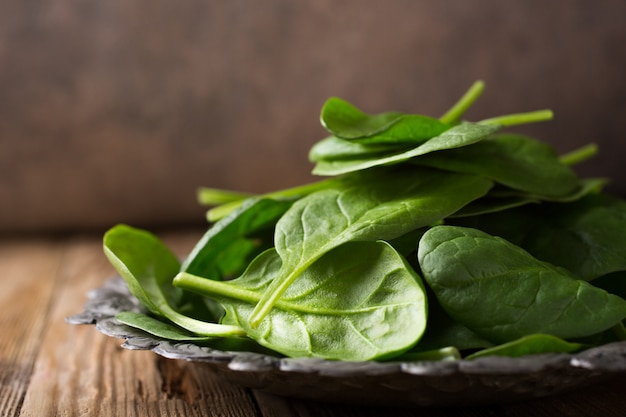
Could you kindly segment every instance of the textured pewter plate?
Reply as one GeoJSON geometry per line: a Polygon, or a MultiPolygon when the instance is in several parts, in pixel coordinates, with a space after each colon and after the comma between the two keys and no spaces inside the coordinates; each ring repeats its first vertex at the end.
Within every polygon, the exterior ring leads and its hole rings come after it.
{"type": "Polygon", "coordinates": [[[139,303],[130,293],[124,281],[119,277],[107,281],[102,287],[92,290],[82,313],[67,318],[67,322],[73,324],[95,324],[97,330],[109,336],[124,339],[123,347],[138,350],[150,350],[167,358],[190,361],[209,367],[234,383],[279,395],[307,399],[351,404],[396,405],[470,405],[505,402],[552,395],[605,380],[626,371],[626,342],[608,344],[575,354],[544,354],[517,358],[495,357],[444,362],[344,362],[305,358],[298,359],[282,358],[251,352],[226,352],[188,343],[164,340],[117,322],[114,317],[120,311],[143,311],[139,303]]]}

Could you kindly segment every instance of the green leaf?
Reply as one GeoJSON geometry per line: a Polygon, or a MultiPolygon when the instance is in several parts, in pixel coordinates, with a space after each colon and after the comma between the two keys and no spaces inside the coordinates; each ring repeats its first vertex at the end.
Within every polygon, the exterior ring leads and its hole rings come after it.
{"type": "Polygon", "coordinates": [[[309,161],[313,162],[328,161],[340,161],[357,159],[386,157],[391,153],[399,153],[408,151],[414,147],[405,144],[397,145],[388,145],[364,144],[339,138],[335,136],[330,136],[314,144],[309,151],[309,161]]]}
{"type": "Polygon", "coordinates": [[[145,314],[132,312],[121,312],[116,315],[116,320],[125,325],[135,328],[162,339],[178,342],[188,342],[224,351],[237,351],[254,352],[272,355],[277,355],[276,353],[261,346],[249,338],[240,336],[224,337],[198,336],[172,324],[164,322],[158,319],[145,314]]]}
{"type": "Polygon", "coordinates": [[[172,278],[178,273],[180,265],[175,255],[155,236],[145,231],[124,225],[118,225],[107,231],[104,237],[104,252],[111,263],[126,282],[131,293],[150,311],[156,315],[166,318],[186,329],[199,335],[208,336],[223,336],[240,335],[244,333],[239,327],[205,322],[184,315],[176,311],[174,307],[181,298],[181,290],[174,287],[171,283],[172,278]]]}
{"type": "MultiPolygon", "coordinates": [[[[195,246],[179,270],[196,275],[218,280],[227,277],[238,276],[245,268],[251,259],[261,251],[255,236],[265,230],[271,230],[278,220],[291,205],[290,201],[279,201],[271,199],[264,199],[250,198],[230,214],[211,227],[203,236],[195,246]]],[[[271,241],[269,247],[274,246],[271,241]]]]}
{"type": "Polygon", "coordinates": [[[563,269],[538,260],[522,249],[500,238],[489,235],[479,230],[452,226],[436,226],[425,233],[420,242],[418,258],[425,279],[450,317],[469,328],[481,336],[495,343],[503,343],[534,333],[545,333],[566,339],[588,336],[606,330],[626,318],[626,301],[584,281],[576,279],[563,269]]]}
{"type": "Polygon", "coordinates": [[[339,138],[352,140],[365,144],[414,144],[419,143],[438,135],[451,126],[436,119],[421,115],[412,115],[395,112],[387,112],[369,116],[346,101],[338,98],[330,98],[323,106],[320,117],[322,125],[331,133],[339,138]]]}
{"type": "MultiPolygon", "coordinates": [[[[255,196],[250,194],[246,197],[238,198],[233,197],[230,201],[225,201],[224,204],[219,205],[207,211],[207,219],[211,222],[217,222],[230,214],[237,209],[248,200],[252,198],[261,199],[268,199],[282,201],[294,201],[315,191],[328,188],[334,186],[336,182],[340,182],[342,178],[330,178],[324,180],[289,188],[271,192],[255,196]]],[[[210,191],[209,193],[215,192],[218,193],[218,191],[210,191]]],[[[234,196],[235,192],[230,192],[234,196]]],[[[225,196],[224,200],[228,199],[225,196]]]]}
{"type": "Polygon", "coordinates": [[[255,305],[259,301],[270,282],[278,277],[281,269],[281,259],[274,250],[268,250],[255,259],[241,278],[225,282],[217,282],[182,273],[175,278],[175,285],[214,298],[223,304],[227,312],[224,322],[240,326],[260,344],[288,356],[361,361],[392,357],[409,349],[421,336],[426,325],[427,302],[421,280],[392,247],[384,242],[352,242],[341,246],[328,253],[304,271],[300,279],[285,292],[267,318],[258,327],[250,325],[250,317],[255,305]]]}
{"type": "Polygon", "coordinates": [[[483,177],[461,175],[413,168],[399,169],[365,173],[355,178],[355,182],[336,189],[324,190],[310,195],[296,202],[277,223],[275,234],[276,249],[283,261],[283,267],[279,278],[273,281],[255,310],[252,320],[254,325],[259,323],[286,289],[302,272],[328,251],[346,242],[355,240],[368,241],[393,239],[416,229],[433,224],[458,210],[469,202],[485,194],[493,184],[483,177]]]}
{"type": "Polygon", "coordinates": [[[567,196],[579,189],[580,183],[575,173],[566,165],[561,162],[555,150],[547,144],[522,135],[508,134],[500,134],[463,148],[451,149],[426,155],[413,161],[418,164],[455,172],[478,174],[484,175],[499,183],[516,190],[527,192],[540,196],[567,196]]]}
{"type": "Polygon", "coordinates": [[[468,217],[472,217],[505,211],[530,204],[540,202],[537,198],[528,197],[523,195],[506,197],[490,193],[485,196],[468,204],[457,212],[450,216],[451,219],[463,218],[468,217]]]}
{"type": "Polygon", "coordinates": [[[479,351],[467,356],[466,359],[473,359],[490,356],[497,356],[518,357],[527,355],[547,353],[572,353],[581,350],[585,345],[578,343],[572,343],[551,335],[543,334],[532,334],[513,341],[479,351]]]}
{"type": "Polygon", "coordinates": [[[602,194],[590,194],[580,200],[565,204],[557,203],[534,205],[514,210],[466,219],[461,224],[478,228],[488,233],[500,236],[522,247],[536,257],[544,261],[566,268],[580,278],[589,281],[614,272],[626,271],[626,256],[623,248],[626,248],[626,201],[602,194]]]}
{"type": "Polygon", "coordinates": [[[367,155],[361,158],[354,158],[346,160],[319,160],[313,169],[313,173],[317,175],[338,175],[374,167],[401,163],[416,157],[427,154],[432,152],[466,146],[481,141],[497,131],[501,127],[496,125],[485,125],[466,122],[455,126],[421,144],[407,151],[394,151],[381,155],[371,156],[367,155]]]}
{"type": "Polygon", "coordinates": [[[395,358],[394,361],[398,361],[407,362],[411,361],[415,362],[428,361],[455,361],[461,359],[461,355],[458,349],[452,346],[442,348],[424,351],[409,351],[395,358]]]}
{"type": "Polygon", "coordinates": [[[464,325],[452,319],[443,309],[434,294],[427,288],[427,295],[429,302],[429,307],[428,322],[426,330],[419,342],[411,351],[417,352],[426,351],[431,351],[452,346],[459,351],[482,349],[493,346],[493,343],[478,335],[474,332],[464,325]]]}
{"type": "Polygon", "coordinates": [[[115,316],[116,320],[123,324],[139,329],[157,337],[169,340],[178,341],[206,341],[212,339],[208,336],[199,336],[184,329],[162,321],[142,313],[128,312],[122,312],[115,316]]]}

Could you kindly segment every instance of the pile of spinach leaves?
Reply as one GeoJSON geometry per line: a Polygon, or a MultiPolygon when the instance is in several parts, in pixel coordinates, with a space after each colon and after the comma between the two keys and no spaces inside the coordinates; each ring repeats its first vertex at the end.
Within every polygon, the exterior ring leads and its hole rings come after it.
{"type": "Polygon", "coordinates": [[[116,319],[164,339],[190,342],[228,350],[258,351],[278,355],[355,361],[376,360],[452,360],[493,355],[518,356],[546,352],[573,352],[591,346],[626,339],[626,202],[603,193],[604,179],[580,178],[571,167],[596,153],[593,144],[561,156],[549,145],[529,137],[504,131],[508,126],[551,119],[551,111],[514,114],[472,123],[461,118],[483,91],[483,82],[478,82],[441,118],[393,112],[369,115],[342,99],[330,98],[321,109],[321,122],[330,135],[313,146],[309,154],[316,174],[328,177],[311,184],[260,195],[205,188],[200,190],[199,201],[211,207],[207,212],[210,228],[182,263],[154,234],[124,225],[115,226],[104,235],[104,252],[146,310],[146,314],[123,312],[116,319]]]}

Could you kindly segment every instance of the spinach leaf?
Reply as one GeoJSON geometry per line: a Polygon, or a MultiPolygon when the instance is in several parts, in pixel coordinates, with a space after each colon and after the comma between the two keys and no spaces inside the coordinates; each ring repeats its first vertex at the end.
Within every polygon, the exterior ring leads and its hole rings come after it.
{"type": "Polygon", "coordinates": [[[403,153],[415,147],[404,144],[400,145],[377,145],[371,144],[367,145],[339,138],[335,136],[330,136],[316,143],[311,148],[308,156],[310,162],[329,161],[339,161],[368,158],[372,159],[385,157],[392,153],[403,153]]]}
{"type": "Polygon", "coordinates": [[[475,227],[488,233],[500,236],[522,247],[536,257],[544,261],[566,268],[580,278],[589,281],[614,272],[626,271],[626,256],[623,249],[626,245],[626,201],[603,194],[590,194],[580,200],[565,204],[558,203],[535,205],[514,210],[466,219],[458,224],[475,227]]]}
{"type": "MultiPolygon", "coordinates": [[[[268,229],[272,229],[277,221],[292,204],[288,201],[279,201],[271,199],[249,198],[229,215],[218,222],[207,231],[191,251],[181,267],[181,271],[213,279],[222,279],[226,277],[238,276],[255,256],[262,250],[258,249],[259,244],[255,237],[258,233],[268,229]]],[[[270,242],[269,247],[273,247],[273,242],[270,242]]]]}
{"type": "Polygon", "coordinates": [[[432,351],[447,347],[452,346],[459,351],[464,351],[488,348],[493,346],[493,343],[478,335],[474,332],[464,325],[452,319],[443,309],[432,290],[427,286],[426,291],[429,307],[427,328],[423,336],[411,352],[432,351]]]}
{"type": "Polygon", "coordinates": [[[116,315],[116,320],[128,326],[135,328],[162,339],[171,341],[184,342],[188,342],[224,351],[242,351],[262,353],[276,356],[277,353],[263,347],[247,337],[232,336],[234,337],[221,337],[199,336],[189,332],[182,328],[145,314],[132,312],[121,312],[116,315]]]}
{"type": "Polygon", "coordinates": [[[115,316],[116,320],[121,323],[134,328],[139,329],[157,337],[169,340],[178,341],[206,341],[212,338],[208,336],[199,336],[184,329],[165,322],[145,314],[126,311],[119,313],[115,316]]]}
{"type": "Polygon", "coordinates": [[[355,240],[368,241],[393,239],[413,230],[429,225],[442,219],[488,191],[492,183],[483,177],[462,175],[428,170],[399,168],[369,172],[353,178],[355,182],[336,189],[320,191],[299,200],[286,212],[276,225],[275,234],[276,249],[283,262],[280,276],[273,281],[256,308],[251,319],[254,326],[259,323],[292,282],[306,269],[328,251],[346,242],[355,240]]]}
{"type": "Polygon", "coordinates": [[[282,262],[276,251],[271,249],[258,256],[241,277],[231,281],[218,282],[182,273],[173,280],[176,286],[211,297],[221,302],[227,312],[223,322],[243,327],[249,336],[262,345],[289,356],[349,360],[362,360],[383,359],[409,349],[421,337],[426,324],[427,302],[421,280],[392,247],[384,242],[350,242],[336,248],[326,254],[304,271],[299,280],[286,290],[267,317],[258,327],[251,325],[250,319],[255,305],[262,297],[268,285],[280,276],[282,262]]]}
{"type": "Polygon", "coordinates": [[[387,112],[369,116],[346,101],[338,98],[334,97],[327,100],[322,109],[320,119],[323,126],[331,133],[337,137],[354,141],[364,144],[418,144],[442,133],[451,126],[438,120],[424,115],[412,115],[395,112],[387,112]]]}
{"type": "MultiPolygon", "coordinates": [[[[457,218],[478,216],[482,215],[495,213],[524,206],[529,204],[540,203],[544,201],[552,202],[567,203],[573,202],[579,200],[588,195],[599,194],[607,183],[606,179],[600,178],[584,178],[579,181],[580,185],[573,193],[559,197],[542,195],[537,195],[530,193],[513,190],[499,186],[494,186],[487,195],[477,200],[470,203],[457,212],[450,216],[450,218],[457,218]]],[[[526,208],[520,210],[525,212],[526,208]]],[[[507,212],[506,216],[511,212],[507,212]]]]}
{"type": "Polygon", "coordinates": [[[496,135],[477,143],[461,148],[447,150],[428,154],[414,160],[416,164],[462,173],[483,174],[496,182],[517,190],[534,194],[538,196],[567,196],[579,189],[580,184],[577,176],[571,168],[561,162],[557,153],[550,145],[525,136],[507,133],[496,135]]]}
{"type": "Polygon", "coordinates": [[[453,319],[466,326],[481,336],[495,343],[508,342],[529,334],[540,333],[550,334],[564,339],[588,336],[605,330],[626,319],[626,300],[611,294],[584,281],[576,279],[565,270],[538,260],[522,249],[500,238],[489,235],[479,230],[452,226],[436,226],[425,233],[420,242],[418,253],[419,262],[424,277],[444,309],[453,319]]]}
{"type": "Polygon", "coordinates": [[[546,334],[532,334],[519,339],[479,351],[467,356],[466,359],[474,359],[489,356],[499,356],[518,357],[526,355],[546,353],[571,353],[581,350],[585,345],[578,343],[569,342],[554,336],[546,334]]]}
{"type": "Polygon", "coordinates": [[[304,196],[316,191],[332,187],[337,183],[343,180],[340,178],[330,178],[324,180],[259,195],[243,194],[238,199],[236,191],[221,190],[213,188],[201,188],[198,192],[198,199],[208,205],[219,204],[207,211],[207,219],[211,222],[217,222],[230,214],[236,210],[250,198],[265,199],[269,199],[281,201],[294,201],[304,196]]]}
{"type": "Polygon", "coordinates": [[[354,158],[343,160],[318,160],[313,170],[313,174],[320,175],[338,175],[361,170],[369,168],[399,163],[407,161],[418,156],[427,154],[431,152],[460,147],[469,145],[480,141],[499,130],[500,126],[496,125],[481,124],[465,122],[461,124],[454,126],[442,133],[407,151],[394,151],[381,155],[366,155],[360,158],[354,158]]]}
{"type": "Polygon", "coordinates": [[[105,254],[111,263],[126,282],[130,291],[148,310],[157,315],[168,319],[185,329],[202,336],[231,336],[244,334],[243,330],[237,326],[216,324],[195,319],[184,315],[177,311],[175,307],[182,296],[181,291],[172,285],[171,280],[178,273],[180,265],[175,255],[155,236],[145,231],[124,225],[118,225],[106,232],[103,243],[105,254]]]}
{"type": "Polygon", "coordinates": [[[484,89],[483,81],[476,81],[466,92],[439,120],[421,115],[413,115],[397,112],[386,112],[374,115],[368,115],[344,100],[334,97],[327,100],[322,109],[320,119],[323,126],[338,138],[369,145],[376,144],[392,145],[397,144],[417,144],[438,135],[460,121],[462,116],[480,96],[484,89]]]}
{"type": "Polygon", "coordinates": [[[457,348],[452,346],[423,351],[409,351],[399,356],[394,358],[394,361],[409,361],[413,362],[424,361],[456,361],[461,359],[461,354],[457,348]]]}
{"type": "Polygon", "coordinates": [[[385,157],[391,152],[396,153],[408,151],[416,145],[437,135],[458,122],[467,109],[477,100],[484,90],[484,85],[483,81],[477,81],[468,90],[437,122],[432,119],[428,120],[421,116],[412,119],[412,116],[395,112],[389,112],[373,116],[368,116],[350,104],[338,99],[330,99],[323,108],[321,118],[322,122],[335,136],[331,136],[313,145],[309,153],[309,160],[313,162],[350,159],[377,158],[385,157]],[[425,128],[418,126],[424,121],[432,126],[425,128]],[[383,140],[375,140],[371,138],[381,135],[383,140]],[[354,140],[359,138],[368,138],[367,142],[354,140]],[[391,140],[384,139],[391,136],[391,140]],[[433,126],[438,126],[434,131],[433,126]]]}
{"type": "Polygon", "coordinates": [[[522,195],[516,196],[501,196],[490,192],[485,196],[470,203],[455,213],[450,216],[450,219],[455,219],[459,218],[472,217],[505,211],[527,205],[540,202],[541,201],[537,198],[522,195]]]}

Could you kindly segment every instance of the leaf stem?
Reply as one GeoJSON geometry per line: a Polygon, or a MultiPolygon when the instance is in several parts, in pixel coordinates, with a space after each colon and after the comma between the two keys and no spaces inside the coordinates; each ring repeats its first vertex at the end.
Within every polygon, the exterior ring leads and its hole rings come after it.
{"type": "Polygon", "coordinates": [[[572,166],[591,158],[597,154],[598,148],[596,144],[592,143],[567,153],[563,155],[559,158],[562,163],[568,166],[572,166]]]}
{"type": "Polygon", "coordinates": [[[265,291],[250,316],[249,322],[252,328],[256,328],[278,302],[280,298],[291,284],[308,268],[324,254],[328,250],[320,250],[318,253],[310,257],[304,262],[300,263],[297,267],[286,274],[282,274],[282,268],[277,277],[286,277],[284,278],[275,279],[265,291]]]}
{"type": "Polygon", "coordinates": [[[210,206],[219,205],[245,199],[252,196],[254,194],[221,189],[205,187],[200,187],[197,192],[197,200],[200,205],[210,206]]]}
{"type": "Polygon", "coordinates": [[[207,296],[219,295],[238,300],[247,302],[251,304],[255,304],[261,299],[259,295],[251,291],[223,282],[201,277],[181,271],[173,280],[173,284],[177,287],[207,296]]]}
{"type": "Polygon", "coordinates": [[[485,85],[483,81],[480,80],[475,82],[461,98],[439,119],[441,122],[449,124],[456,124],[462,116],[473,104],[480,96],[484,90],[485,85]]]}
{"type": "Polygon", "coordinates": [[[246,334],[244,330],[237,326],[206,322],[183,315],[166,305],[161,305],[160,308],[163,315],[176,324],[198,335],[205,336],[225,337],[228,336],[242,336],[246,334]]]}
{"type": "MultiPolygon", "coordinates": [[[[262,198],[270,198],[280,200],[284,200],[297,199],[316,191],[329,188],[338,181],[338,178],[330,178],[324,180],[268,193],[261,195],[262,198]]],[[[207,211],[207,218],[209,222],[215,222],[226,216],[241,205],[246,199],[248,197],[231,201],[213,208],[207,211]]]]}
{"type": "Polygon", "coordinates": [[[483,124],[492,125],[509,126],[527,124],[552,120],[553,118],[553,112],[548,109],[536,111],[506,115],[496,117],[483,120],[478,123],[483,124]]]}

